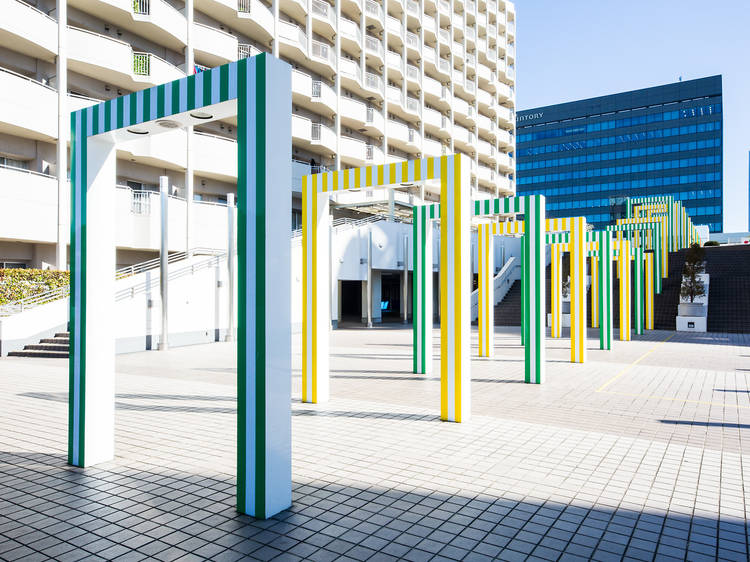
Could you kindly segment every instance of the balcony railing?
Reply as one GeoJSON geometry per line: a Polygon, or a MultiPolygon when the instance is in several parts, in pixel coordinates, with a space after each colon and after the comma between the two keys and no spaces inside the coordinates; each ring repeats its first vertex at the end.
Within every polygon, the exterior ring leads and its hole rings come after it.
{"type": "Polygon", "coordinates": [[[320,98],[322,94],[322,82],[318,80],[313,80],[312,82],[312,86],[311,97],[314,98],[320,98]]]}
{"type": "Polygon", "coordinates": [[[415,33],[407,31],[406,36],[406,45],[414,48],[417,49],[419,48],[419,37],[415,33]]]}
{"type": "Polygon", "coordinates": [[[312,123],[311,126],[311,139],[314,141],[319,141],[321,138],[321,124],[319,123],[312,123]]]}
{"type": "Polygon", "coordinates": [[[418,99],[407,96],[406,101],[406,106],[407,110],[416,114],[420,114],[420,104],[418,99]]]}
{"type": "Polygon", "coordinates": [[[450,34],[449,30],[442,28],[441,27],[438,31],[439,40],[444,43],[449,44],[450,42],[450,34]]]}
{"type": "Polygon", "coordinates": [[[371,124],[369,123],[373,123],[374,119],[374,108],[370,106],[369,105],[366,109],[366,123],[371,124]]]}
{"type": "Polygon", "coordinates": [[[411,79],[415,81],[419,82],[420,74],[419,70],[420,69],[415,66],[411,65],[407,65],[406,70],[407,78],[411,79]]]}
{"type": "Polygon", "coordinates": [[[366,160],[370,161],[374,159],[374,146],[370,144],[366,144],[366,160]]]}
{"type": "Polygon", "coordinates": [[[141,76],[150,76],[150,53],[133,52],[133,74],[141,76]]]}
{"type": "Polygon", "coordinates": [[[407,12],[412,13],[416,15],[419,15],[419,3],[413,0],[407,0],[406,4],[407,10],[407,12]]]}
{"type": "Polygon", "coordinates": [[[381,77],[375,74],[370,72],[365,72],[365,87],[376,90],[382,93],[383,87],[383,81],[381,77]]]}
{"type": "Polygon", "coordinates": [[[150,14],[150,0],[133,0],[133,10],[134,14],[142,15],[146,15],[150,14]]]}
{"type": "Polygon", "coordinates": [[[376,2],[372,0],[367,0],[365,5],[365,9],[366,13],[375,17],[378,19],[382,19],[382,7],[376,2]]]}
{"type": "Polygon", "coordinates": [[[262,51],[253,45],[249,44],[244,44],[240,43],[238,46],[238,60],[241,59],[254,56],[260,54],[262,51]]]}
{"type": "Polygon", "coordinates": [[[250,14],[251,10],[252,0],[238,0],[237,5],[237,11],[241,13],[245,13],[250,14]]]}
{"type": "Polygon", "coordinates": [[[144,190],[131,190],[131,214],[147,216],[151,215],[151,204],[150,206],[151,197],[150,197],[153,192],[144,190]]]}
{"type": "Polygon", "coordinates": [[[331,65],[335,67],[335,58],[333,52],[333,48],[327,44],[317,41],[312,41],[312,56],[318,58],[323,59],[331,65]]]}
{"type": "Polygon", "coordinates": [[[381,41],[377,38],[370,35],[365,35],[365,45],[366,49],[374,52],[378,54],[382,59],[383,55],[383,45],[381,41]]]}

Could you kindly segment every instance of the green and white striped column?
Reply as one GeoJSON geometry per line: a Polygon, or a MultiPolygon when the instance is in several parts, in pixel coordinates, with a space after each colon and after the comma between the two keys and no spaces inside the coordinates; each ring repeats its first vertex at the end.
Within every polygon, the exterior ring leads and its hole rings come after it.
{"type": "Polygon", "coordinates": [[[432,372],[433,287],[433,249],[432,220],[438,218],[439,212],[439,204],[413,207],[413,349],[413,373],[418,374],[427,374],[432,372]]]}
{"type": "Polygon", "coordinates": [[[522,242],[524,258],[522,266],[523,277],[522,284],[525,306],[523,317],[524,322],[523,329],[525,350],[525,382],[539,384],[544,382],[546,373],[545,358],[545,327],[546,313],[545,284],[545,271],[546,267],[545,252],[546,233],[545,200],[544,195],[521,196],[525,220],[525,234],[522,242]]]}
{"type": "Polygon", "coordinates": [[[612,350],[613,316],[613,278],[612,273],[613,251],[613,240],[610,232],[606,231],[597,231],[595,234],[597,238],[599,253],[598,257],[599,263],[599,272],[598,276],[599,286],[598,290],[599,300],[599,309],[600,349],[605,350],[612,350]]]}
{"type": "Polygon", "coordinates": [[[645,317],[644,322],[646,330],[654,330],[654,319],[655,281],[656,277],[654,271],[654,265],[655,261],[653,252],[645,252],[644,256],[645,260],[645,317]]]}
{"type": "Polygon", "coordinates": [[[493,223],[483,222],[478,224],[477,236],[478,278],[478,347],[479,357],[494,357],[494,248],[493,223]]]}
{"type": "Polygon", "coordinates": [[[189,113],[197,110],[227,116],[235,99],[238,124],[238,320],[237,511],[261,518],[268,518],[291,505],[291,359],[290,290],[291,264],[291,66],[264,53],[77,111],[72,114],[71,188],[71,350],[69,364],[69,428],[68,461],[75,466],[88,466],[113,457],[114,376],[114,342],[113,325],[115,245],[114,230],[115,141],[129,138],[127,130],[139,126],[139,134],[155,134],[163,130],[149,123],[169,116],[187,126],[199,121],[189,113]]]}

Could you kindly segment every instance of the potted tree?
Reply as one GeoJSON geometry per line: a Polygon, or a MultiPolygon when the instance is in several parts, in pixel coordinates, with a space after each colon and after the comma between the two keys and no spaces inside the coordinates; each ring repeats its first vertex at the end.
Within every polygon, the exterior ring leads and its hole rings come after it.
{"type": "Polygon", "coordinates": [[[683,270],[683,275],[680,293],[682,301],[679,306],[679,316],[705,316],[705,308],[703,302],[695,302],[706,295],[706,285],[704,280],[705,264],[705,251],[698,243],[694,243],[688,250],[683,270]]]}

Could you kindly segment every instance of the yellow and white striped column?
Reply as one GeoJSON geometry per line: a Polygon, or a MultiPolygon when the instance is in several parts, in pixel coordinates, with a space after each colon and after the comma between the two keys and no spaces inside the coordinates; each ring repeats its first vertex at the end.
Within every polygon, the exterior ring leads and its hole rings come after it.
{"type": "Polygon", "coordinates": [[[554,243],[550,245],[551,257],[551,277],[550,282],[551,302],[551,337],[556,338],[562,337],[562,285],[563,281],[562,276],[562,262],[563,246],[560,244],[554,243]]]}
{"type": "Polygon", "coordinates": [[[494,357],[494,248],[493,223],[484,222],[478,224],[478,243],[477,247],[478,261],[478,327],[479,357],[494,357]]]}
{"type": "Polygon", "coordinates": [[[470,364],[471,341],[470,280],[470,233],[472,213],[470,194],[470,167],[468,158],[460,154],[440,158],[440,177],[441,183],[440,206],[440,302],[441,324],[440,328],[441,350],[441,420],[460,422],[468,420],[470,413],[470,393],[471,387],[470,364]]]}
{"type": "Polygon", "coordinates": [[[584,363],[587,355],[587,332],[586,323],[587,319],[586,284],[587,279],[586,264],[587,251],[586,234],[586,222],[584,217],[574,217],[570,226],[570,310],[571,332],[571,362],[584,363]]]}
{"type": "Polygon", "coordinates": [[[620,341],[631,341],[631,307],[631,288],[630,245],[627,240],[621,240],[618,244],[618,255],[617,268],[620,285],[619,286],[619,319],[620,341]]]}

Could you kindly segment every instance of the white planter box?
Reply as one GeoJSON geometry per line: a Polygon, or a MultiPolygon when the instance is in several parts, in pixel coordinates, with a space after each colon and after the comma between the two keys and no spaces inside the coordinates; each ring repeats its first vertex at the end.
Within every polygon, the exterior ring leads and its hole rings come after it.
{"type": "Polygon", "coordinates": [[[707,332],[707,320],[706,316],[678,316],[676,320],[676,327],[677,331],[700,332],[707,332]]]}

